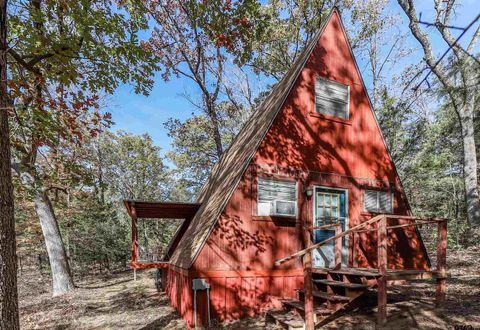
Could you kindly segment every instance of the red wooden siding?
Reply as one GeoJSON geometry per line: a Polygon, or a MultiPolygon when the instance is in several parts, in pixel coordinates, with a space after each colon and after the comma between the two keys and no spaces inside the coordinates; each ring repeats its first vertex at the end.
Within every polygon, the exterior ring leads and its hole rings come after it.
{"type": "MultiPolygon", "coordinates": [[[[349,190],[348,205],[350,228],[373,215],[363,212],[363,190],[371,188],[394,191],[394,214],[406,214],[410,211],[393,163],[388,153],[377,124],[359,73],[356,66],[337,15],[333,15],[311,56],[293,87],[283,107],[263,141],[254,158],[254,163],[261,166],[271,166],[305,171],[308,175],[305,184],[345,188],[349,190]],[[350,86],[350,111],[349,120],[341,120],[316,114],[314,98],[315,82],[318,77],[334,80],[350,86]]],[[[390,233],[390,244],[389,266],[393,268],[427,268],[428,264],[420,239],[413,226],[390,233]]],[[[357,261],[359,266],[373,266],[376,262],[376,238],[371,234],[361,234],[361,250],[357,261]]],[[[303,214],[311,221],[312,211],[303,214]]]]}
{"type": "MultiPolygon", "coordinates": [[[[252,272],[237,273],[233,272],[229,273],[223,272],[224,276],[213,275],[209,272],[205,272],[204,276],[198,272],[190,273],[187,277],[186,270],[175,270],[170,268],[162,280],[166,283],[164,289],[170,298],[171,304],[187,322],[190,329],[194,326],[193,300],[192,280],[196,278],[207,277],[211,287],[210,303],[211,307],[211,318],[224,321],[239,319],[243,317],[259,315],[269,308],[280,308],[279,298],[292,298],[296,296],[295,289],[303,286],[303,277],[300,273],[284,275],[274,274],[270,276],[258,276],[252,272]]],[[[197,325],[206,325],[208,321],[207,302],[206,291],[197,291],[197,325]]]]}
{"type": "Polygon", "coordinates": [[[170,298],[171,306],[176,309],[183,319],[185,319],[190,327],[193,323],[193,298],[192,283],[187,274],[186,276],[187,271],[176,270],[170,267],[166,276],[162,277],[162,281],[167,284],[163,287],[165,291],[170,298]]]}
{"type": "Polygon", "coordinates": [[[337,16],[333,14],[332,21],[327,26],[316,47],[289,95],[280,114],[276,117],[275,121],[261,145],[255,157],[255,163],[339,174],[354,177],[382,180],[398,183],[398,179],[376,123],[363,86],[361,78],[355,67],[354,59],[352,58],[337,16]],[[315,114],[314,90],[316,78],[320,76],[346,84],[350,87],[350,120],[344,121],[315,114]]]}
{"type": "MultiPolygon", "coordinates": [[[[338,17],[333,14],[332,21],[327,26],[316,48],[311,56],[255,156],[252,165],[243,177],[206,244],[194,263],[194,270],[252,270],[271,269],[275,260],[299,250],[301,245],[300,219],[286,223],[278,219],[255,217],[256,201],[255,196],[256,176],[263,175],[295,179],[299,181],[299,201],[302,219],[312,220],[311,201],[306,201],[302,193],[306,185],[316,185],[345,188],[349,190],[348,203],[350,227],[373,215],[363,212],[363,190],[371,188],[394,191],[394,213],[407,214],[408,206],[393,164],[384,144],[345,38],[338,17]],[[314,95],[315,79],[319,76],[335,80],[350,86],[350,117],[348,121],[330,119],[311,114],[314,110],[314,95]]],[[[427,263],[415,230],[411,228],[396,231],[392,238],[391,262],[396,268],[425,268],[427,263]]],[[[363,233],[364,249],[358,260],[360,266],[376,261],[369,248],[374,238],[363,233]]],[[[296,260],[284,267],[301,268],[300,261],[296,260]]]]}
{"type": "MultiPolygon", "coordinates": [[[[222,277],[209,277],[208,280],[211,286],[211,294],[210,299],[212,319],[224,321],[228,321],[262,314],[265,310],[280,307],[279,298],[292,298],[297,296],[295,290],[303,285],[303,278],[301,275],[295,276],[252,276],[234,276],[233,274],[222,277]]],[[[197,292],[198,324],[207,325],[207,304],[205,291],[197,292]]]]}

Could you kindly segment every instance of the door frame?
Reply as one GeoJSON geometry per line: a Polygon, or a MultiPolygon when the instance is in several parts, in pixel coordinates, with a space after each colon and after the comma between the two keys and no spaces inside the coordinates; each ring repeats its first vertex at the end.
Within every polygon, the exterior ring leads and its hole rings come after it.
{"type": "MultiPolygon", "coordinates": [[[[345,231],[349,229],[349,198],[348,194],[349,190],[346,188],[336,187],[317,185],[312,185],[313,189],[312,210],[312,227],[316,218],[316,200],[317,198],[316,189],[336,191],[340,191],[344,192],[345,196],[345,231]]],[[[350,256],[350,243],[347,235],[345,239],[346,244],[345,245],[346,252],[347,254],[345,262],[346,266],[348,267],[350,256]]],[[[342,260],[343,262],[343,257],[342,260]]]]}

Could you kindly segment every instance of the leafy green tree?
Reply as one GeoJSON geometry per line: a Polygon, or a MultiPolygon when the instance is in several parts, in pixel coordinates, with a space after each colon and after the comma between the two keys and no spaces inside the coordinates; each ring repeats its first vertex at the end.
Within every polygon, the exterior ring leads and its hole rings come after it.
{"type": "MultiPolygon", "coordinates": [[[[461,149],[457,148],[461,141],[454,112],[448,104],[439,105],[439,110],[432,109],[428,112],[422,113],[421,108],[409,99],[402,101],[389,95],[385,87],[378,95],[378,101],[379,105],[376,109],[377,117],[388,147],[399,172],[404,187],[413,211],[417,215],[449,218],[449,243],[451,247],[460,247],[469,243],[466,222],[465,202],[463,197],[464,191],[462,176],[462,164],[461,149]]],[[[425,242],[433,248],[436,239],[427,226],[422,232],[425,242]]],[[[430,91],[424,97],[430,101],[438,96],[434,91],[430,91]]]]}
{"type": "Polygon", "coordinates": [[[123,2],[116,7],[111,1],[93,1],[13,0],[9,8],[9,40],[8,49],[10,97],[14,109],[12,119],[12,143],[14,150],[14,168],[23,185],[29,188],[43,230],[52,271],[54,295],[64,293],[74,286],[57,220],[50,198],[51,188],[50,183],[55,176],[57,165],[71,173],[66,177],[73,177],[77,167],[68,160],[75,157],[75,148],[82,144],[84,137],[97,134],[98,122],[108,121],[109,117],[89,115],[98,105],[98,93],[110,93],[121,83],[132,83],[137,92],[147,93],[153,83],[150,77],[156,66],[156,61],[141,49],[137,35],[138,31],[148,28],[148,22],[141,9],[131,2],[123,2]]]}
{"type": "MultiPolygon", "coordinates": [[[[164,164],[164,160],[160,153],[160,148],[155,146],[149,134],[135,135],[121,131],[114,133],[106,131],[90,140],[89,154],[86,159],[91,176],[89,183],[82,187],[71,191],[71,198],[60,198],[56,205],[65,238],[67,250],[71,259],[80,271],[87,265],[98,264],[107,269],[114,263],[125,264],[130,254],[130,219],[124,209],[122,199],[166,201],[178,190],[170,188],[174,185],[169,170],[164,164]]],[[[180,221],[139,219],[141,257],[151,256],[155,251],[164,250],[180,221]]]]}
{"type": "Polygon", "coordinates": [[[80,272],[85,271],[85,265],[91,265],[98,264],[102,265],[107,269],[118,264],[125,265],[130,253],[130,224],[127,218],[119,216],[119,203],[109,202],[102,203],[94,194],[89,193],[79,192],[68,208],[62,206],[59,216],[62,220],[62,231],[65,235],[66,246],[70,259],[80,272]]]}
{"type": "MultiPolygon", "coordinates": [[[[170,119],[165,125],[172,140],[172,150],[166,155],[171,159],[174,164],[178,178],[176,183],[180,184],[179,188],[187,189],[191,194],[195,194],[208,177],[213,166],[219,158],[216,152],[215,143],[213,136],[211,122],[203,115],[198,115],[183,121],[170,119]]],[[[236,135],[250,112],[248,108],[243,108],[239,111],[236,107],[229,102],[222,102],[218,107],[219,122],[220,132],[224,146],[228,146],[236,135]]]]}
{"type": "Polygon", "coordinates": [[[152,138],[147,134],[139,135],[135,135],[121,131],[114,133],[106,132],[100,137],[99,150],[103,154],[97,165],[102,168],[103,176],[102,184],[104,185],[105,194],[108,196],[107,201],[113,201],[117,202],[121,199],[140,200],[167,200],[169,197],[169,182],[170,184],[169,172],[160,153],[160,148],[154,145],[152,138]]]}
{"type": "MultiPolygon", "coordinates": [[[[466,217],[466,211],[464,193],[461,150],[458,146],[461,142],[461,137],[458,133],[458,129],[454,111],[448,106],[442,106],[433,119],[424,122],[424,127],[409,160],[403,168],[403,174],[404,182],[409,199],[416,214],[428,216],[441,216],[451,219],[449,223],[449,237],[454,248],[469,243],[465,232],[468,228],[465,221],[466,217]]],[[[432,236],[426,232],[427,237],[432,236]]]]}
{"type": "Polygon", "coordinates": [[[350,23],[347,27],[350,42],[357,56],[365,62],[365,66],[362,73],[368,82],[368,91],[375,110],[382,106],[378,103],[382,97],[383,89],[388,88],[389,94],[394,95],[400,95],[402,91],[396,90],[404,87],[398,81],[397,77],[391,73],[397,67],[399,62],[414,51],[404,41],[408,33],[403,31],[398,27],[402,23],[400,16],[391,11],[388,0],[369,0],[356,2],[351,8],[350,19],[350,23]]]}
{"type": "Polygon", "coordinates": [[[271,0],[262,8],[265,16],[269,17],[269,22],[264,33],[257,37],[254,43],[254,56],[247,64],[252,67],[256,73],[272,77],[276,80],[281,79],[302,52],[305,47],[312,38],[326,16],[335,5],[345,10],[351,6],[351,1],[325,0],[315,0],[311,1],[305,0],[298,1],[294,0],[271,0]]]}
{"type": "MultiPolygon", "coordinates": [[[[457,115],[458,125],[462,138],[463,156],[463,171],[468,220],[471,225],[478,226],[480,222],[480,195],[478,187],[478,169],[477,154],[474,128],[475,114],[479,107],[478,102],[478,81],[480,69],[476,47],[480,36],[480,27],[477,27],[469,41],[463,40],[465,46],[457,41],[452,28],[452,20],[455,15],[455,8],[459,2],[454,0],[442,1],[438,0],[434,1],[435,18],[432,26],[441,39],[452,52],[448,62],[444,64],[433,49],[432,42],[437,36],[429,31],[425,31],[421,27],[413,0],[396,0],[408,18],[410,31],[421,47],[423,54],[423,59],[426,67],[417,73],[415,78],[420,77],[424,71],[432,72],[441,89],[440,93],[444,93],[444,99],[449,102],[457,115]]],[[[422,84],[425,79],[416,84],[422,84]]]]}
{"type": "Polygon", "coordinates": [[[149,42],[144,44],[145,49],[157,57],[163,70],[162,76],[164,80],[168,81],[172,75],[178,77],[183,77],[193,82],[200,92],[201,102],[194,102],[194,106],[200,109],[208,121],[215,147],[216,156],[220,157],[224,149],[222,138],[218,105],[221,100],[221,92],[228,58],[226,53],[232,53],[242,61],[248,59],[252,51],[252,43],[263,30],[264,23],[263,16],[260,12],[260,3],[255,0],[238,1],[236,2],[220,0],[205,2],[193,0],[169,0],[153,1],[145,0],[143,2],[150,13],[155,25],[149,42]]]}
{"type": "Polygon", "coordinates": [[[423,139],[428,122],[424,116],[418,116],[409,102],[400,102],[397,98],[390,96],[388,90],[384,87],[378,94],[377,102],[378,106],[375,110],[377,118],[392,158],[397,168],[402,170],[411,163],[412,159],[421,147],[423,139]]]}

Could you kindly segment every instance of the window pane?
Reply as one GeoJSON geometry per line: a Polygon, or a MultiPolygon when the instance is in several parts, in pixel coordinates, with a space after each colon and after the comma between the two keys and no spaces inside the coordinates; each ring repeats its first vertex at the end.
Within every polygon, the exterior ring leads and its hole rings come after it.
{"type": "Polygon", "coordinates": [[[343,119],[348,119],[347,104],[329,101],[321,98],[317,98],[316,101],[316,112],[322,114],[343,119]]]}
{"type": "Polygon", "coordinates": [[[317,213],[317,217],[323,217],[324,215],[324,208],[322,207],[318,207],[317,213]]]}
{"type": "Polygon", "coordinates": [[[334,207],[336,208],[332,208],[332,217],[336,217],[334,218],[338,217],[338,208],[334,207]]]}
{"type": "Polygon", "coordinates": [[[332,205],[334,206],[338,206],[338,195],[332,195],[332,205]]]}
{"type": "Polygon", "coordinates": [[[296,182],[290,181],[285,181],[275,180],[271,179],[259,178],[258,183],[258,197],[259,201],[272,200],[280,199],[281,200],[296,201],[296,182]]]}
{"type": "Polygon", "coordinates": [[[364,196],[365,210],[373,212],[386,213],[392,213],[392,196],[391,192],[383,191],[370,190],[366,190],[364,196]]]}
{"type": "Polygon", "coordinates": [[[377,201],[377,191],[373,190],[366,190],[364,194],[364,202],[365,210],[368,211],[378,212],[377,201]]]}
{"type": "Polygon", "coordinates": [[[349,115],[348,104],[348,99],[349,95],[348,90],[348,86],[334,81],[319,78],[316,82],[315,95],[316,111],[319,113],[341,118],[348,119],[349,115]]]}
{"type": "Polygon", "coordinates": [[[324,195],[320,193],[317,194],[318,200],[317,205],[322,206],[323,206],[324,202],[324,195]]]}
{"type": "Polygon", "coordinates": [[[391,198],[392,194],[389,192],[379,192],[379,208],[380,212],[389,213],[393,212],[392,211],[392,202],[391,198]]]}
{"type": "Polygon", "coordinates": [[[316,87],[316,95],[333,100],[339,102],[348,102],[348,86],[332,80],[323,79],[318,77],[316,87]]]}
{"type": "Polygon", "coordinates": [[[329,208],[325,208],[325,217],[330,218],[331,214],[331,209],[329,208]]]}
{"type": "Polygon", "coordinates": [[[331,196],[328,194],[326,194],[325,197],[325,206],[329,206],[331,205],[330,201],[331,203],[331,198],[330,200],[331,196]]]}

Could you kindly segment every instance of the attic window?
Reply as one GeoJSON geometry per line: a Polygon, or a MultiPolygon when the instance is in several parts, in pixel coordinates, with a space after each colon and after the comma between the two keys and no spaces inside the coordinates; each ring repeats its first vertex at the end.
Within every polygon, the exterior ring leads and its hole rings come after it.
{"type": "Polygon", "coordinates": [[[270,215],[295,217],[297,213],[297,183],[293,181],[280,180],[267,178],[258,178],[258,190],[257,211],[257,215],[262,216],[270,216],[270,215]]]}
{"type": "Polygon", "coordinates": [[[384,213],[392,213],[392,193],[385,191],[369,190],[365,190],[364,197],[364,209],[369,212],[384,213]]]}
{"type": "Polygon", "coordinates": [[[347,120],[349,119],[349,86],[333,81],[322,78],[317,78],[315,88],[315,110],[317,113],[347,120]]]}

